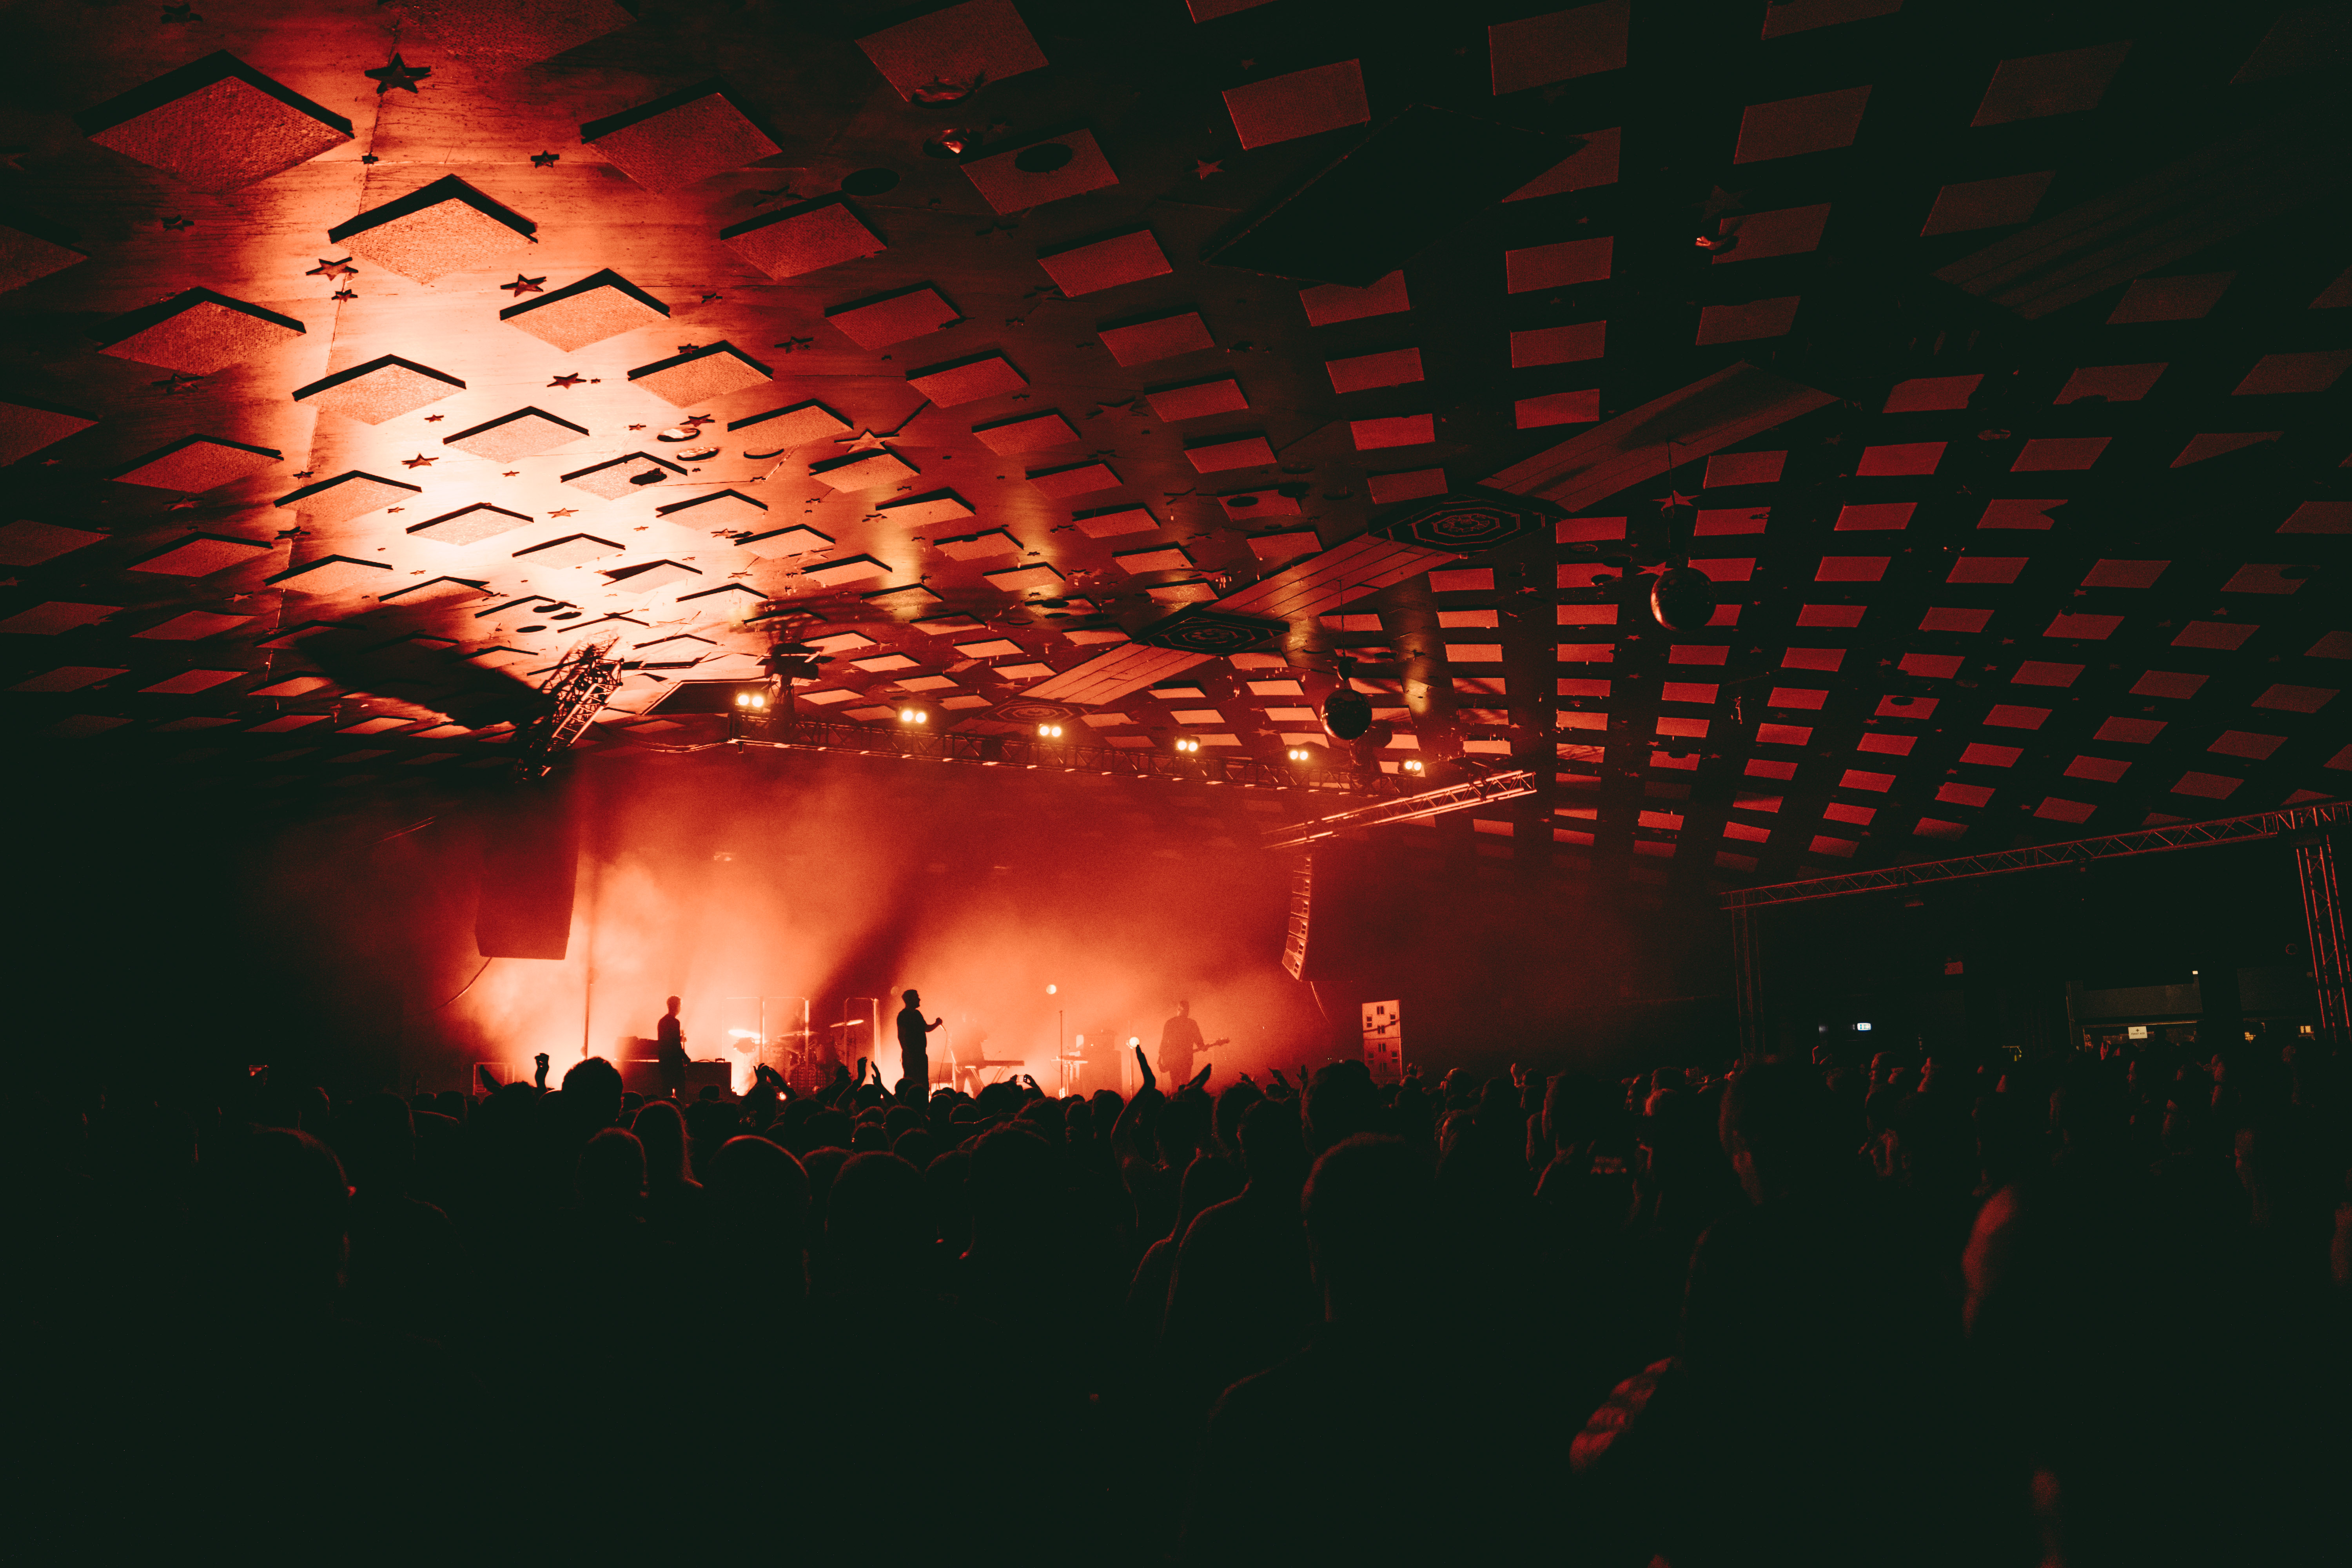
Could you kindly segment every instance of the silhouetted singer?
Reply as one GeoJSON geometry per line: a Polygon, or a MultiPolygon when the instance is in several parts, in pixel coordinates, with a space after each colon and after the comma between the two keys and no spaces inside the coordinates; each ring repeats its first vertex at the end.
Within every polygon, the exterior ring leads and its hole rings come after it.
{"type": "Polygon", "coordinates": [[[1157,1071],[1171,1091],[1189,1081],[1194,1073],[1193,1057],[1197,1054],[1228,1043],[1226,1039],[1205,1043],[1200,1025],[1191,1017],[1189,1001],[1178,1002],[1179,1013],[1165,1023],[1157,1055],[1157,1071]]]}
{"type": "Polygon", "coordinates": [[[667,1010],[656,1026],[656,1061],[664,1096],[672,1100],[683,1099],[685,1088],[687,1058],[684,1047],[685,1038],[679,1016],[681,998],[673,994],[667,999],[667,1010]]]}
{"type": "Polygon", "coordinates": [[[910,988],[901,994],[906,1005],[896,1019],[902,1057],[902,1079],[907,1099],[919,1105],[928,1100],[929,1092],[929,1072],[928,1059],[928,1033],[941,1027],[942,1020],[937,1017],[926,1022],[921,1012],[919,992],[910,988]]]}

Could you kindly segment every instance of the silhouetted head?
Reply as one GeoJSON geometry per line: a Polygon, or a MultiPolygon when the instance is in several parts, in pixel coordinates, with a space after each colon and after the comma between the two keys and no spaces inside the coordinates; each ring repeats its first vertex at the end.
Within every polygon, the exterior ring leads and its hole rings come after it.
{"type": "Polygon", "coordinates": [[[576,1111],[580,1124],[600,1128],[613,1125],[619,1114],[625,1092],[619,1070],[601,1057],[591,1056],[583,1058],[566,1072],[562,1081],[562,1092],[568,1106],[576,1111]]]}
{"type": "Polygon", "coordinates": [[[1251,1187],[1273,1198],[1296,1193],[1307,1175],[1308,1163],[1297,1108],[1288,1101],[1262,1100],[1250,1108],[1242,1119],[1239,1140],[1244,1165],[1251,1187]]]}
{"type": "Polygon", "coordinates": [[[1432,1232],[1433,1178],[1426,1161],[1400,1138],[1358,1133],[1327,1151],[1317,1162],[1302,1195],[1303,1213],[1317,1276],[1324,1289],[1327,1316],[1336,1321],[1388,1315],[1387,1310],[1425,1274],[1432,1232]]]}
{"type": "Polygon", "coordinates": [[[607,1215],[629,1213],[645,1194],[646,1169],[646,1150],[637,1138],[626,1130],[608,1127],[598,1131],[583,1149],[575,1172],[575,1188],[582,1209],[607,1215]]]}
{"type": "Polygon", "coordinates": [[[902,992],[902,1000],[909,1007],[919,1006],[920,1003],[920,996],[918,990],[910,988],[902,992]]]}
{"type": "Polygon", "coordinates": [[[322,1142],[302,1131],[269,1127],[231,1142],[217,1163],[209,1163],[215,1227],[213,1255],[231,1292],[251,1302],[287,1305],[323,1302],[331,1297],[344,1256],[345,1217],[350,1191],[338,1159],[322,1142]]]}
{"type": "Polygon", "coordinates": [[[1751,1201],[1759,1203],[1821,1184],[1833,1171],[1836,1155],[1831,1102],[1815,1072],[1792,1063],[1768,1062],[1749,1068],[1732,1079],[1724,1095],[1718,1121],[1718,1137],[1751,1201]]]}
{"type": "Polygon", "coordinates": [[[672,995],[667,998],[667,1010],[668,1015],[673,1016],[677,1014],[681,1005],[681,998],[676,995],[672,995]]]}
{"type": "Polygon", "coordinates": [[[1179,1000],[1177,1005],[1180,1015],[1189,1016],[1190,1004],[1188,1000],[1179,1000]]]}
{"type": "Polygon", "coordinates": [[[1360,1060],[1334,1062],[1318,1068],[1305,1086],[1304,1123],[1309,1148],[1318,1152],[1329,1149],[1355,1134],[1375,1130],[1381,1111],[1380,1095],[1368,1067],[1360,1060]]]}
{"type": "Polygon", "coordinates": [[[920,1173],[910,1163],[885,1151],[855,1153],[841,1168],[830,1189],[825,1226],[828,1257],[852,1284],[873,1284],[905,1279],[923,1268],[932,1241],[929,1201],[920,1173]]]}
{"type": "Polygon", "coordinates": [[[691,1181],[687,1128],[681,1111],[669,1101],[653,1101],[636,1113],[631,1128],[645,1149],[648,1178],[657,1184],[674,1184],[691,1181]]]}

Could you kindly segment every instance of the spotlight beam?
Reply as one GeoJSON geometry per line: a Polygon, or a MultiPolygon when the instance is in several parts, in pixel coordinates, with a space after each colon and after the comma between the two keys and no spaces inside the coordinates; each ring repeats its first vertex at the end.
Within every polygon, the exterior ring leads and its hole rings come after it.
{"type": "Polygon", "coordinates": [[[1269,849],[1301,848],[1345,830],[1445,814],[1536,793],[1537,784],[1532,770],[1514,770],[1417,794],[1387,800],[1288,827],[1264,839],[1263,847],[1269,849]]]}

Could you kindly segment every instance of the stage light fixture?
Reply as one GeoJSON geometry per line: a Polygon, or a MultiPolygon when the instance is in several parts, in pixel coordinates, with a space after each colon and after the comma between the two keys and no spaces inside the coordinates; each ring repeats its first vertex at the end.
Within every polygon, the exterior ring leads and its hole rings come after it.
{"type": "Polygon", "coordinates": [[[1178,737],[1173,743],[1173,749],[1180,752],[1196,752],[1200,750],[1201,742],[1188,737],[1178,737]]]}
{"type": "Polygon", "coordinates": [[[1058,989],[1057,984],[1049,984],[1046,988],[1046,991],[1049,995],[1057,994],[1058,989]]]}
{"type": "Polygon", "coordinates": [[[1421,774],[1426,771],[1423,763],[1417,759],[1408,759],[1402,763],[1402,770],[1407,773],[1421,774]]]}
{"type": "Polygon", "coordinates": [[[928,710],[918,707],[906,707],[898,710],[898,719],[901,723],[919,726],[928,724],[929,716],[928,710]]]}
{"type": "Polygon", "coordinates": [[[1036,730],[1041,738],[1058,739],[1063,735],[1063,727],[1059,724],[1041,723],[1036,730]]]}

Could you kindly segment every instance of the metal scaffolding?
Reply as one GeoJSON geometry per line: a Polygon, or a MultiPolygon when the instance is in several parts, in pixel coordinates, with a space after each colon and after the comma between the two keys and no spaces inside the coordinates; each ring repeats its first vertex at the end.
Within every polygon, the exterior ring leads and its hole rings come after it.
{"type": "Polygon", "coordinates": [[[623,678],[619,662],[607,657],[616,637],[611,634],[577,645],[551,673],[541,691],[546,705],[520,730],[516,737],[515,774],[522,779],[544,776],[586,729],[623,678]]]}
{"type": "Polygon", "coordinates": [[[2332,1045],[2352,1044],[2352,1008],[2348,1008],[2347,982],[2352,980],[2352,970],[2347,970],[2347,928],[2333,842],[2323,828],[2297,835],[2294,842],[2307,930],[2310,974],[2318,1002],[2321,1029],[2332,1045]]]}
{"type": "Polygon", "coordinates": [[[1488,774],[1483,777],[1379,803],[1275,831],[1263,843],[1268,849],[1300,848],[1345,830],[1444,814],[1531,794],[1537,789],[1534,772],[1523,769],[1488,774]]]}
{"type": "Polygon", "coordinates": [[[2308,803],[2250,816],[2175,825],[2087,839],[1992,852],[1976,856],[1850,873],[1839,876],[1730,890],[1721,896],[1721,907],[1732,911],[1926,884],[2222,844],[2253,841],[2288,834],[2322,830],[2352,820],[2352,802],[2337,800],[2308,803]]]}
{"type": "MultiPolygon", "coordinates": [[[[876,725],[744,711],[730,715],[734,729],[729,740],[715,744],[863,754],[1013,769],[1030,769],[1356,795],[1392,795],[1402,785],[1377,768],[1356,768],[1335,756],[1318,763],[1273,763],[1248,756],[1093,746],[1032,735],[980,733],[913,725],[876,725]]],[[[684,751],[707,750],[709,745],[656,748],[684,751]]]]}

